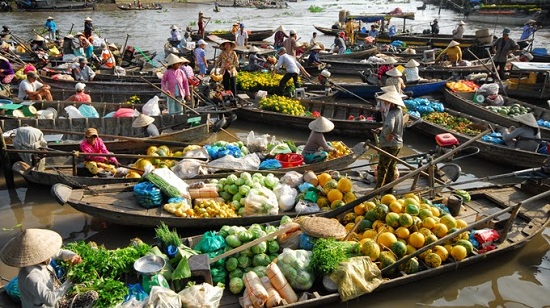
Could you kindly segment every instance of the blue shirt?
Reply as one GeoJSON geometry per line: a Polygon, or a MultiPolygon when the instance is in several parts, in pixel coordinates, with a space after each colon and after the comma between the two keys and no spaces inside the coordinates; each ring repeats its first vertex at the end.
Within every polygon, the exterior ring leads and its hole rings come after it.
{"type": "Polygon", "coordinates": [[[205,50],[199,47],[195,49],[194,53],[197,64],[205,64],[203,60],[205,56],[205,50]]]}
{"type": "Polygon", "coordinates": [[[378,30],[374,29],[375,30],[370,30],[368,33],[369,36],[374,37],[376,38],[378,35],[378,30]]]}
{"type": "Polygon", "coordinates": [[[310,52],[307,63],[308,66],[314,65],[312,64],[316,63],[320,63],[319,56],[317,52],[312,52],[314,51],[310,52]]]}
{"type": "Polygon", "coordinates": [[[522,35],[521,34],[520,40],[524,40],[529,39],[534,32],[535,32],[535,28],[531,25],[524,25],[522,35]]]}
{"type": "Polygon", "coordinates": [[[45,24],[45,26],[49,31],[56,32],[57,28],[57,27],[56,23],[52,20],[47,20],[45,24]]]}

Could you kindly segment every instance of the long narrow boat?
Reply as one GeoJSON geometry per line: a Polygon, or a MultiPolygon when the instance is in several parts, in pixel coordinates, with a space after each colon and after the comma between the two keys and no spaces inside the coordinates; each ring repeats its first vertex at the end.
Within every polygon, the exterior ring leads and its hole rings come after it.
{"type": "MultiPolygon", "coordinates": [[[[487,105],[473,102],[473,93],[459,92],[452,92],[449,88],[444,89],[445,105],[451,108],[464,113],[474,115],[480,118],[499,125],[507,127],[513,126],[517,127],[518,123],[510,116],[504,115],[487,108],[487,105]]],[[[504,100],[503,106],[507,106],[510,107],[514,105],[521,106],[527,108],[535,117],[538,120],[550,121],[550,109],[544,108],[505,96],[503,96],[504,100]]],[[[542,138],[550,138],[550,127],[539,126],[542,138]]]]}
{"type": "Polygon", "coordinates": [[[96,128],[109,150],[118,153],[144,153],[148,147],[157,143],[161,145],[163,141],[168,143],[172,142],[185,143],[196,143],[209,137],[211,133],[211,126],[208,113],[199,117],[195,117],[184,115],[169,115],[155,116],[155,125],[160,128],[168,128],[160,136],[144,138],[140,129],[131,128],[135,118],[130,117],[112,118],[87,118],[43,119],[28,119],[24,118],[7,121],[0,119],[0,123],[4,124],[3,130],[6,131],[26,125],[39,128],[46,134],[62,135],[62,140],[52,142],[48,147],[65,152],[78,151],[84,130],[90,127],[96,128]],[[195,118],[199,122],[193,122],[195,118]]]}
{"type": "Polygon", "coordinates": [[[516,97],[522,99],[532,99],[540,101],[545,101],[550,99],[550,62],[512,62],[512,68],[509,72],[511,76],[505,81],[506,91],[509,96],[516,97]]]}
{"type": "MultiPolygon", "coordinates": [[[[249,35],[248,41],[252,42],[255,41],[262,41],[268,38],[274,34],[274,31],[270,29],[266,29],[262,30],[248,30],[248,37],[249,35]]],[[[215,35],[223,39],[228,40],[234,41],[236,36],[229,31],[219,30],[216,31],[205,31],[204,38],[208,38],[209,35],[215,35]]],[[[203,36],[196,33],[198,32],[192,32],[191,37],[196,41],[203,38],[203,36]]]]}
{"type": "MultiPolygon", "coordinates": [[[[507,210],[511,212],[514,205],[518,205],[518,215],[510,215],[505,213],[479,226],[494,229],[499,234],[500,239],[491,243],[497,248],[483,252],[476,250],[469,256],[459,261],[450,257],[438,267],[432,267],[419,258],[419,271],[412,274],[407,274],[403,271],[398,271],[390,278],[384,279],[380,285],[372,290],[373,293],[395,288],[462,269],[475,264],[489,264],[493,258],[509,258],[513,251],[522,247],[529,241],[546,229],[550,220],[550,207],[549,186],[530,180],[517,185],[495,185],[467,190],[473,199],[463,204],[460,214],[456,217],[471,225],[495,213],[507,210]]],[[[304,292],[305,300],[280,307],[320,307],[338,303],[345,305],[352,303],[368,301],[370,292],[365,294],[349,302],[342,302],[339,293],[335,290],[330,291],[323,287],[323,283],[317,282],[320,278],[313,283],[313,288],[304,292]]],[[[238,297],[226,291],[223,295],[219,307],[228,308],[235,308],[240,307],[238,297]]],[[[202,235],[184,239],[184,243],[192,247],[199,241],[202,235]]],[[[297,292],[299,297],[303,292],[297,292]]],[[[483,274],[483,270],[479,274],[483,274]]]]}
{"type": "MultiPolygon", "coordinates": [[[[92,186],[81,189],[71,189],[68,185],[57,184],[52,187],[52,192],[58,201],[62,200],[81,212],[119,224],[135,226],[152,227],[159,225],[161,221],[172,227],[187,228],[220,227],[224,225],[249,225],[255,223],[262,223],[279,220],[285,215],[295,217],[301,215],[296,212],[281,212],[277,215],[261,215],[232,218],[183,218],[172,215],[161,208],[146,209],[138,205],[134,196],[133,183],[122,183],[118,184],[92,186]]],[[[249,170],[253,172],[273,173],[280,177],[287,172],[292,171],[303,173],[308,170],[319,172],[327,170],[336,170],[344,168],[354,162],[358,157],[354,152],[344,156],[318,163],[311,164],[274,170],[249,170]]],[[[318,212],[319,216],[336,215],[343,210],[339,208],[332,211],[318,212]]]]}
{"type": "Polygon", "coordinates": [[[161,4],[150,5],[140,6],[142,7],[134,6],[130,5],[132,4],[123,5],[125,4],[121,4],[116,6],[121,10],[138,10],[136,11],[145,10],[160,10],[163,8],[161,4]]]}
{"type": "Polygon", "coordinates": [[[523,10],[511,9],[480,9],[470,13],[466,18],[467,21],[478,23],[487,23],[493,25],[497,23],[501,25],[520,26],[520,27],[524,25],[526,21],[531,20],[540,20],[544,19],[544,17],[539,10],[531,11],[528,9],[523,10]]]}
{"type": "MultiPolygon", "coordinates": [[[[104,81],[90,81],[86,83],[86,90],[90,92],[115,93],[119,91],[128,92],[135,92],[136,94],[151,93],[158,93],[160,91],[147,82],[126,82],[104,81]]],[[[74,80],[56,79],[46,76],[39,77],[44,81],[44,83],[49,85],[53,88],[74,90],[75,86],[78,81],[74,80]]],[[[160,82],[156,84],[160,89],[160,82]]]]}
{"type": "MultiPolygon", "coordinates": [[[[356,95],[367,99],[375,97],[375,94],[382,91],[380,86],[356,82],[354,83],[339,83],[335,85],[335,90],[339,90],[334,95],[338,98],[352,98],[356,95]],[[337,89],[344,89],[343,91],[337,89]]],[[[412,96],[416,97],[430,94],[432,93],[441,91],[447,81],[443,80],[437,80],[435,81],[429,81],[424,83],[412,84],[408,84],[404,91],[408,91],[412,92],[412,96]]],[[[324,86],[317,84],[307,84],[308,90],[324,90],[324,86]]]]}
{"type": "MultiPolygon", "coordinates": [[[[547,156],[539,153],[512,148],[507,146],[480,140],[476,140],[471,145],[480,149],[479,156],[483,158],[503,165],[520,167],[521,168],[534,168],[543,166],[547,156]]],[[[424,120],[418,121],[412,127],[412,129],[426,135],[434,137],[439,134],[450,133],[455,136],[460,143],[464,143],[470,140],[471,136],[450,129],[441,125],[424,120]]],[[[465,118],[472,121],[472,126],[480,130],[488,129],[494,127],[494,123],[490,123],[470,115],[451,110],[446,107],[445,111],[452,116],[465,118]]],[[[413,121],[419,120],[416,117],[410,116],[413,121]]]]}
{"type": "Polygon", "coordinates": [[[18,9],[30,12],[66,12],[81,11],[96,10],[96,2],[94,1],[72,2],[73,1],[57,1],[53,0],[41,1],[33,1],[17,0],[16,3],[18,9]]]}
{"type": "MultiPolygon", "coordinates": [[[[373,138],[371,130],[381,127],[382,123],[373,120],[374,107],[361,104],[353,104],[332,102],[317,100],[302,99],[300,102],[307,112],[317,112],[321,115],[331,120],[335,124],[334,129],[330,134],[368,138],[373,138]],[[364,120],[359,121],[360,117],[364,120]]],[[[308,130],[308,125],[314,118],[307,116],[295,116],[278,112],[263,110],[258,107],[256,103],[251,103],[235,110],[239,119],[247,121],[286,127],[290,127],[303,130],[308,130]]]]}
{"type": "Polygon", "coordinates": [[[349,53],[339,54],[334,54],[320,53],[319,56],[320,60],[323,61],[326,59],[331,59],[335,60],[340,59],[365,59],[371,56],[376,54],[378,52],[378,48],[377,47],[374,47],[363,50],[357,51],[353,51],[349,53]]]}

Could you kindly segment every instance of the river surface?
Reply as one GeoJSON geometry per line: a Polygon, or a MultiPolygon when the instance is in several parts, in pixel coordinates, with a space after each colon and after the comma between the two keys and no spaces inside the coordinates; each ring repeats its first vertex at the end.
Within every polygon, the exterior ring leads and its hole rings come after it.
{"type": "MultiPolygon", "coordinates": [[[[120,11],[114,5],[100,6],[97,11],[68,13],[28,13],[24,12],[2,13],[1,25],[8,25],[17,36],[28,40],[33,34],[31,29],[41,30],[48,15],[54,16],[62,33],[82,31],[84,18],[90,15],[99,35],[123,46],[127,37],[128,44],[144,50],[158,51],[162,56],[164,40],[169,36],[170,25],[175,24],[184,27],[189,24],[195,25],[198,12],[202,11],[213,18],[205,29],[210,30],[228,30],[235,21],[243,22],[250,29],[273,29],[283,24],[287,30],[294,29],[302,41],[309,41],[315,25],[330,27],[338,18],[338,12],[344,8],[352,13],[371,12],[387,12],[398,6],[404,11],[414,11],[422,2],[391,4],[379,1],[335,1],[321,0],[289,3],[290,9],[278,9],[222,8],[220,13],[213,13],[213,4],[187,4],[173,3],[165,4],[163,11],[120,11]],[[325,12],[311,13],[307,8],[314,5],[324,8],[325,12]]],[[[350,307],[408,307],[419,306],[442,307],[550,307],[550,228],[537,236],[523,248],[495,260],[395,289],[386,291],[346,303],[350,307]]],[[[27,187],[21,179],[17,179],[18,187],[15,191],[7,191],[1,177],[0,191],[0,246],[17,232],[10,229],[20,223],[25,228],[47,228],[60,232],[65,242],[80,240],[92,240],[111,248],[127,244],[131,238],[139,237],[148,242],[153,242],[154,230],[114,225],[84,215],[68,206],[59,206],[46,189],[27,187]]],[[[450,33],[461,17],[455,13],[428,5],[426,10],[417,12],[415,20],[406,22],[405,28],[413,32],[429,28],[429,22],[435,18],[439,19],[441,33],[450,33]]],[[[276,123],[261,125],[237,121],[228,130],[243,140],[250,130],[295,140],[305,140],[308,133],[278,127],[276,123]]],[[[482,177],[510,172],[511,168],[494,164],[473,157],[457,161],[466,177],[482,177]]],[[[436,145],[433,139],[406,132],[403,154],[428,151],[436,145]]],[[[489,28],[500,36],[503,25],[468,24],[465,31],[472,35],[476,29],[489,28]]],[[[546,47],[550,34],[549,29],[542,29],[536,34],[535,47],[546,47]]],[[[0,276],[10,278],[16,275],[16,269],[0,264],[0,276]]],[[[203,232],[205,230],[182,230],[179,235],[188,236],[203,232]]],[[[332,45],[332,37],[319,35],[319,39],[327,46],[332,45]]],[[[512,28],[511,37],[518,38],[521,32],[520,28],[512,28]]],[[[344,139],[350,145],[362,140],[344,139]]],[[[217,137],[231,139],[221,131],[217,137]]],[[[393,23],[402,28],[401,21],[396,19],[393,23]]],[[[210,44],[207,51],[211,54],[212,49],[210,44]]]]}

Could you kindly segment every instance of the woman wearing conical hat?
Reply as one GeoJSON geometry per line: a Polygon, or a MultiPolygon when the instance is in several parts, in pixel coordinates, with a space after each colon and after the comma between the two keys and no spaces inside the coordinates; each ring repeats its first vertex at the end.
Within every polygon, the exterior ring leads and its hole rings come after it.
{"type": "Polygon", "coordinates": [[[168,113],[171,114],[181,114],[183,111],[183,107],[180,103],[182,97],[187,102],[191,100],[190,95],[190,91],[187,77],[183,71],[179,69],[185,60],[173,54],[171,54],[165,59],[166,63],[167,69],[163,75],[161,82],[161,87],[163,91],[168,93],[172,97],[167,97],[168,113]]]}
{"type": "Polygon", "coordinates": [[[308,127],[310,128],[311,132],[302,153],[304,157],[304,162],[308,164],[313,163],[320,162],[326,160],[328,156],[328,152],[336,151],[335,149],[328,145],[324,136],[324,133],[328,133],[334,129],[334,123],[325,117],[322,116],[309,123],[308,127]]]}
{"type": "MultiPolygon", "coordinates": [[[[379,146],[385,151],[394,156],[397,156],[403,146],[403,113],[401,108],[405,107],[401,95],[395,91],[389,91],[376,98],[383,102],[388,111],[385,117],[379,136],[379,146]]],[[[393,181],[395,177],[396,161],[388,156],[384,155],[380,155],[377,171],[377,179],[376,188],[379,188],[393,181]]]]}
{"type": "Polygon", "coordinates": [[[517,148],[522,150],[531,151],[537,151],[539,146],[539,142],[532,139],[540,139],[541,137],[539,126],[536,119],[532,113],[528,113],[526,114],[519,115],[513,118],[520,124],[518,128],[511,127],[507,129],[502,133],[502,137],[505,143],[510,147],[517,148]]]}
{"type": "Polygon", "coordinates": [[[251,46],[249,49],[249,56],[248,54],[249,59],[248,70],[251,71],[258,71],[264,69],[264,64],[265,64],[267,60],[259,55],[258,56],[258,52],[261,50],[255,46],[251,46]]]}
{"type": "MultiPolygon", "coordinates": [[[[62,297],[67,290],[66,290],[57,277],[54,268],[49,264],[52,259],[66,260],[69,264],[74,265],[81,263],[82,259],[79,255],[69,250],[61,249],[62,243],[62,238],[58,233],[50,230],[42,229],[26,229],[6,243],[0,252],[0,258],[6,265],[20,268],[17,278],[22,307],[57,307],[64,306],[65,302],[70,306],[71,302],[62,297]]],[[[86,296],[90,296],[94,301],[98,299],[98,295],[96,291],[86,292],[86,296]]],[[[78,301],[77,297],[74,301],[78,301]]]]}
{"type": "Polygon", "coordinates": [[[153,124],[155,120],[154,118],[144,114],[140,114],[132,124],[132,127],[141,130],[143,136],[148,137],[158,136],[161,134],[160,133],[156,125],[153,124]]]}
{"type": "Polygon", "coordinates": [[[399,94],[402,94],[406,86],[404,82],[402,77],[402,73],[396,68],[394,68],[389,71],[385,74],[389,76],[386,80],[385,85],[388,86],[394,86],[399,94]]]}
{"type": "Polygon", "coordinates": [[[421,65],[415,60],[414,59],[410,59],[405,65],[405,70],[404,68],[403,74],[405,77],[405,82],[408,83],[418,83],[421,79],[419,75],[419,68],[417,68],[421,65]]]}

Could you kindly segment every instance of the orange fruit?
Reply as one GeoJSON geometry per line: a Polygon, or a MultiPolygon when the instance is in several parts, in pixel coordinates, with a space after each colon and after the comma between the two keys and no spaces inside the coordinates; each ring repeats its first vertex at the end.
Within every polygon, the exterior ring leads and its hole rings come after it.
{"type": "Polygon", "coordinates": [[[429,210],[431,210],[434,217],[438,217],[440,216],[440,212],[439,208],[438,208],[434,206],[433,206],[429,208],[431,209],[429,210]]]}
{"type": "Polygon", "coordinates": [[[415,252],[417,249],[411,245],[409,244],[406,245],[407,249],[407,254],[411,254],[415,252]]]}
{"type": "Polygon", "coordinates": [[[456,227],[460,229],[467,227],[467,223],[464,220],[460,219],[456,219],[456,223],[457,225],[456,227]]]}
{"type": "Polygon", "coordinates": [[[355,223],[350,223],[352,222],[348,223],[345,225],[345,227],[346,231],[348,232],[352,231],[351,230],[355,225],[355,223]]]}
{"type": "Polygon", "coordinates": [[[352,189],[352,182],[349,178],[345,177],[341,177],[337,183],[337,189],[343,193],[346,193],[351,191],[352,189]]]}
{"type": "Polygon", "coordinates": [[[376,204],[375,203],[371,201],[369,201],[362,203],[365,205],[366,211],[374,209],[376,206],[376,204]]]}
{"type": "Polygon", "coordinates": [[[394,242],[397,242],[397,238],[396,237],[393,233],[389,232],[384,232],[380,234],[379,234],[376,240],[377,243],[383,248],[387,248],[389,249],[394,242]]]}
{"type": "Polygon", "coordinates": [[[422,226],[428,229],[432,230],[436,224],[437,223],[435,219],[432,217],[426,217],[422,222],[422,226]]]}
{"type": "Polygon", "coordinates": [[[375,230],[369,229],[368,229],[363,232],[363,239],[369,238],[370,239],[375,239],[378,234],[375,230]]]}
{"type": "Polygon", "coordinates": [[[361,247],[361,251],[363,255],[368,256],[370,257],[371,261],[376,261],[380,255],[381,251],[380,246],[374,241],[369,239],[362,243],[361,247]]]}
{"type": "Polygon", "coordinates": [[[398,201],[393,201],[389,206],[390,210],[395,213],[402,213],[404,208],[403,204],[402,204],[398,201]]]}
{"type": "Polygon", "coordinates": [[[326,183],[332,179],[331,175],[327,173],[321,173],[321,174],[317,176],[319,184],[322,187],[324,187],[326,183]]]}
{"type": "Polygon", "coordinates": [[[432,249],[432,251],[440,256],[442,262],[444,262],[448,259],[449,253],[447,250],[447,249],[440,245],[435,245],[432,249]]]}
{"type": "Polygon", "coordinates": [[[412,246],[417,249],[423,247],[425,242],[425,237],[422,233],[418,232],[414,232],[409,236],[408,241],[408,243],[412,246]]]}
{"type": "Polygon", "coordinates": [[[425,245],[427,245],[437,241],[438,239],[438,238],[435,234],[431,234],[425,237],[425,245]]]}
{"type": "Polygon", "coordinates": [[[331,203],[338,200],[342,200],[343,196],[342,192],[341,192],[337,189],[332,189],[328,192],[327,197],[327,198],[331,203]]]}
{"type": "Polygon", "coordinates": [[[396,236],[400,239],[408,239],[410,235],[410,230],[409,232],[408,228],[401,226],[403,227],[400,227],[396,230],[395,231],[396,236]]]}
{"type": "Polygon", "coordinates": [[[446,225],[442,223],[438,223],[434,226],[433,231],[433,233],[439,238],[441,238],[445,236],[448,232],[448,229],[446,225]]]}
{"type": "Polygon", "coordinates": [[[365,204],[362,203],[354,207],[354,213],[359,216],[363,216],[364,215],[366,211],[365,204]]]}
{"type": "Polygon", "coordinates": [[[426,237],[434,233],[430,230],[424,227],[423,227],[418,230],[418,232],[419,232],[425,236],[423,237],[426,237]]]}
{"type": "Polygon", "coordinates": [[[440,223],[446,225],[449,230],[457,227],[457,223],[455,218],[452,215],[448,214],[447,214],[440,217],[440,223]]]}
{"type": "Polygon", "coordinates": [[[442,262],[441,257],[437,254],[433,252],[428,254],[427,254],[424,260],[430,267],[435,268],[440,266],[442,262]]]}

